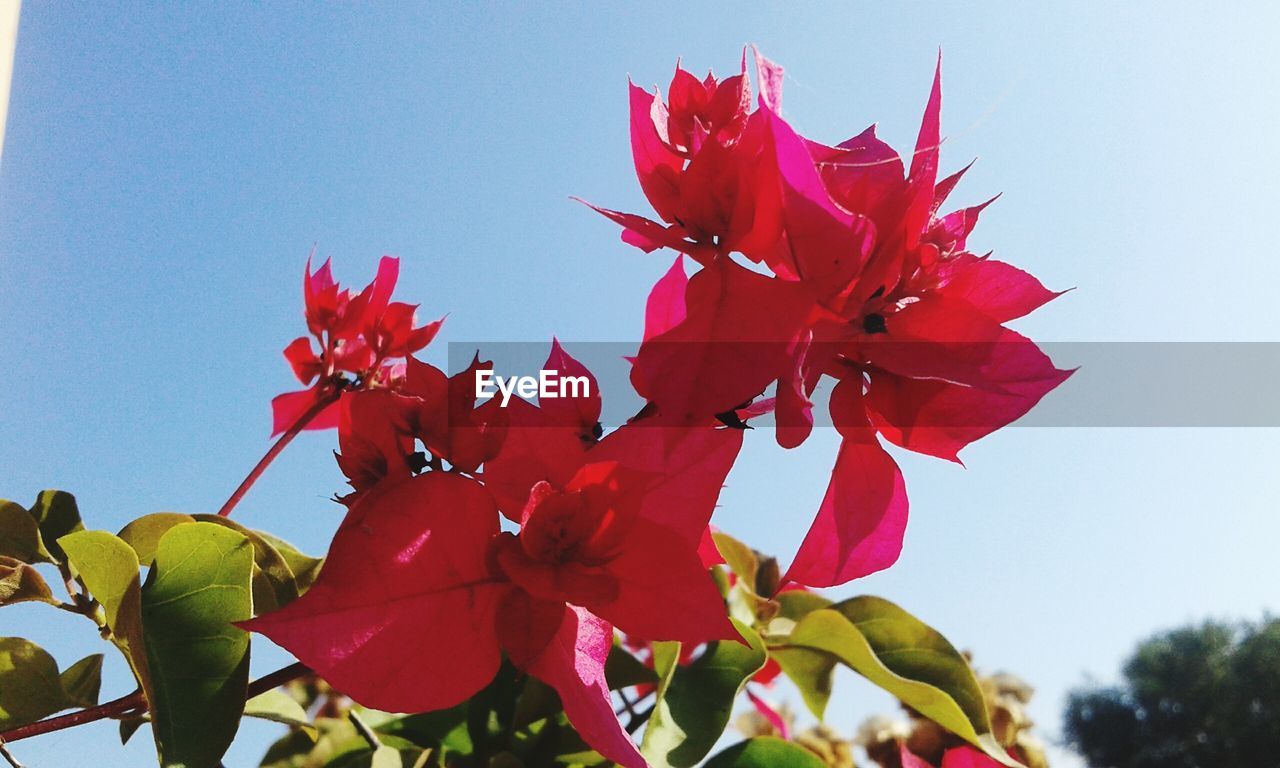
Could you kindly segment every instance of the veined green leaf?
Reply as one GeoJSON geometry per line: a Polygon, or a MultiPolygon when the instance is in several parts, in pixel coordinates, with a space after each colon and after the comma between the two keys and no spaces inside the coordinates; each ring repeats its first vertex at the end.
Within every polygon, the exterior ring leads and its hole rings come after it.
{"type": "Polygon", "coordinates": [[[732,746],[719,753],[706,762],[703,768],[824,768],[825,764],[817,755],[797,744],[773,737],[764,736],[753,738],[732,746]]]}
{"type": "Polygon", "coordinates": [[[245,701],[243,716],[268,720],[292,726],[311,728],[311,723],[304,708],[293,698],[279,689],[271,689],[245,701]]]}
{"type": "Polygon", "coordinates": [[[124,655],[147,698],[151,702],[154,693],[146,653],[142,627],[139,561],[133,549],[121,539],[104,531],[80,531],[68,535],[59,540],[60,547],[92,596],[103,606],[106,623],[112,634],[112,641],[124,655]]]}
{"type": "Polygon", "coordinates": [[[155,692],[152,702],[153,726],[163,765],[196,768],[216,766],[235,735],[244,706],[249,667],[249,636],[231,622],[246,620],[252,615],[251,583],[254,551],[248,538],[229,528],[204,521],[176,525],[162,535],[155,553],[155,562],[142,593],[142,612],[146,652],[155,692]]]}
{"type": "MultiPolygon", "coordinates": [[[[703,759],[721,735],[730,718],[735,698],[749,679],[765,665],[767,655],[763,642],[753,629],[735,620],[734,625],[750,646],[731,641],[720,641],[710,644],[702,655],[685,667],[678,667],[666,644],[654,644],[655,666],[659,674],[658,700],[645,732],[641,751],[648,761],[658,768],[688,768],[703,759]]],[[[679,657],[677,644],[674,657],[679,657]]]]}
{"type": "MultiPolygon", "coordinates": [[[[170,529],[181,524],[199,521],[223,526],[244,535],[253,546],[254,560],[252,588],[255,615],[277,610],[298,597],[301,589],[290,562],[291,558],[309,572],[316,570],[314,559],[306,557],[282,542],[224,517],[205,514],[191,515],[179,513],[161,512],[146,515],[133,521],[120,531],[120,537],[133,547],[143,565],[151,565],[160,540],[170,529]],[[288,558],[279,548],[283,546],[291,550],[288,558]]],[[[308,579],[314,578],[308,573],[308,579]]]]}
{"type": "Polygon", "coordinates": [[[862,596],[809,613],[797,623],[786,643],[775,652],[781,662],[788,647],[826,652],[893,695],[908,706],[1008,766],[1019,766],[995,741],[979,684],[964,657],[940,634],[893,603],[876,597],[862,596]]]}

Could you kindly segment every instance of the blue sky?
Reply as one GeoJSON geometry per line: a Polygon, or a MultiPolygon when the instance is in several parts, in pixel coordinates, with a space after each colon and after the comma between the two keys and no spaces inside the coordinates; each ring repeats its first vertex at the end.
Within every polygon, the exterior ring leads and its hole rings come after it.
{"type": "MultiPolygon", "coordinates": [[[[431,317],[450,312],[443,339],[617,341],[639,336],[645,292],[670,261],[623,246],[614,226],[567,199],[572,194],[628,211],[647,209],[630,168],[625,82],[666,83],[677,55],[693,70],[734,68],[743,43],[754,42],[787,68],[785,114],[804,134],[837,142],[878,121],[882,137],[903,148],[914,139],[938,47],[944,51],[944,168],[979,160],[957,193],[960,204],[1004,194],[985,214],[972,243],[1034,272],[1050,286],[1078,288],[1019,324],[1032,337],[1057,341],[1276,340],[1274,215],[1280,166],[1278,7],[1269,3],[1027,3],[837,5],[652,3],[636,9],[569,4],[357,8],[280,3],[69,5],[29,2],[23,7],[0,189],[0,495],[28,501],[45,486],[76,492],[90,526],[114,530],[141,513],[215,510],[267,445],[270,397],[293,384],[279,350],[300,332],[300,272],[312,245],[335,259],[338,278],[363,285],[384,252],[403,257],[400,293],[431,317]]],[[[1013,670],[1041,688],[1032,713],[1055,736],[1064,692],[1090,675],[1109,681],[1134,641],[1157,629],[1206,616],[1253,617],[1280,608],[1275,552],[1278,434],[1268,430],[1011,428],[968,449],[965,468],[902,456],[913,506],[906,551],[896,567],[837,593],[871,592],[897,601],[976,654],[978,666],[1013,670]]],[[[801,538],[830,470],[835,438],[825,429],[801,449],[785,453],[757,434],[731,478],[716,521],[750,543],[789,555],[801,538]]],[[[245,500],[236,517],[320,552],[339,518],[332,434],[302,438],[245,500]]],[[[90,748],[103,766],[143,764],[150,749],[144,737],[119,750],[109,723],[19,743],[14,752],[34,766],[79,763],[90,748]]],[[[20,606],[0,613],[0,634],[28,634],[69,664],[93,642],[72,617],[20,606]]],[[[841,681],[829,720],[844,732],[890,703],[852,676],[841,681]]],[[[232,750],[229,766],[254,761],[275,728],[254,724],[232,750]]],[[[104,697],[128,692],[124,671],[110,670],[104,697]]],[[[263,644],[254,667],[267,671],[283,659],[263,644]]]]}

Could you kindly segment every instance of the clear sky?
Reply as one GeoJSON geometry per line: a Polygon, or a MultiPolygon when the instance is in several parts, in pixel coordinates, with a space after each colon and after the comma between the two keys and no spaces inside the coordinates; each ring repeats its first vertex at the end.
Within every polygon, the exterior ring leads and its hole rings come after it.
{"type": "MultiPolygon", "coordinates": [[[[45,486],[76,492],[90,527],[113,529],[148,511],[213,511],[267,446],[270,397],[294,385],[279,350],[302,331],[299,283],[309,249],[335,257],[338,279],[363,284],[384,252],[403,257],[400,296],[422,304],[426,317],[451,312],[442,339],[616,341],[639,336],[645,292],[670,261],[622,245],[614,226],[567,199],[572,194],[625,210],[647,210],[632,173],[627,136],[626,78],[665,85],[677,55],[692,69],[731,70],[751,41],[787,68],[785,114],[807,136],[839,142],[873,122],[900,149],[913,141],[939,45],[944,50],[944,170],[981,158],[956,194],[962,204],[1005,193],[984,215],[972,244],[1029,269],[1052,287],[1078,288],[1019,324],[1024,333],[1054,341],[1280,340],[1275,312],[1280,60],[1280,5],[1259,3],[757,4],[509,5],[354,8],[296,3],[66,4],[28,0],[22,11],[0,194],[0,495],[28,502],[45,486]]],[[[967,470],[930,459],[902,457],[913,507],[905,554],[894,569],[836,592],[890,597],[975,652],[980,668],[1016,671],[1041,689],[1032,714],[1055,737],[1065,691],[1091,677],[1111,681],[1133,642],[1157,629],[1211,616],[1249,618],[1280,609],[1276,508],[1280,434],[1273,430],[1024,428],[1005,430],[966,451],[967,470]]],[[[788,453],[756,433],[731,479],[716,522],[758,547],[791,554],[817,506],[835,451],[829,429],[788,453]]],[[[236,517],[321,552],[342,511],[326,499],[341,486],[331,433],[301,438],[244,501],[236,517]]],[[[110,722],[19,743],[14,751],[32,766],[72,765],[137,766],[150,758],[145,734],[121,750],[110,722]]],[[[0,611],[0,635],[27,634],[69,664],[93,646],[93,632],[71,617],[21,605],[0,611]]],[[[889,701],[852,675],[840,681],[829,721],[846,734],[889,701]]],[[[252,724],[232,750],[227,765],[252,765],[277,727],[252,724]]],[[[104,699],[130,691],[121,664],[107,674],[104,699]]],[[[258,642],[257,671],[279,666],[283,655],[258,642]]],[[[1180,375],[1211,380],[1221,372],[1190,368],[1180,375]]]]}

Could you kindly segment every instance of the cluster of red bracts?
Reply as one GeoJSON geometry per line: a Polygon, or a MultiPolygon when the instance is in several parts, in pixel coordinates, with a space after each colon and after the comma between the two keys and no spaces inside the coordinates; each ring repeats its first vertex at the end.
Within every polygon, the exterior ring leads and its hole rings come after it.
{"type": "Polygon", "coordinates": [[[746,70],[730,78],[699,80],[678,67],[667,101],[631,86],[631,132],[639,182],[664,223],[608,210],[628,242],[648,250],[667,246],[693,258],[702,268],[687,278],[682,255],[653,289],[646,305],[645,338],[633,362],[632,383],[649,404],[638,418],[606,434],[600,424],[600,394],[594,377],[555,342],[544,368],[591,379],[578,397],[476,405],[475,373],[491,365],[479,361],[453,377],[411,356],[429,343],[441,323],[414,328],[414,307],[391,301],[398,262],[384,258],[375,281],[357,295],[338,289],[326,264],[304,281],[307,325],[320,351],[305,336],[289,345],[285,355],[308,390],[276,398],[276,432],[295,428],[311,410],[336,401],[307,427],[339,427],[339,463],[354,489],[320,577],[301,599],[249,623],[362,704],[392,711],[428,711],[461,703],[491,682],[503,658],[558,690],[570,722],[606,758],[628,767],[645,765],[614,713],[603,667],[617,627],[630,638],[698,643],[737,637],[707,567],[718,558],[707,531],[721,488],[743,442],[742,422],[772,410],[783,446],[803,443],[813,426],[811,396],[824,376],[837,380],[828,407],[843,439],[827,495],[783,584],[830,587],[892,565],[901,548],[907,510],[903,477],[878,440],[954,460],[959,448],[1020,416],[1066,377],[1028,340],[1001,325],[1055,297],[1031,275],[964,249],[980,208],[937,214],[960,174],[938,182],[938,83],[909,167],[870,130],[833,148],[805,140],[780,117],[781,69],[757,56],[761,96],[755,110],[746,70]]]}
{"type": "Polygon", "coordinates": [[[966,241],[985,204],[942,215],[939,210],[965,171],[938,180],[940,75],[935,77],[916,147],[908,164],[876,137],[874,127],[834,147],[803,138],[780,115],[782,70],[757,54],[759,105],[752,111],[744,58],[741,74],[719,81],[710,76],[702,82],[678,68],[667,102],[632,85],[631,132],[635,165],[643,190],[662,221],[596,208],[624,227],[623,240],[648,251],[666,247],[691,256],[702,268],[687,278],[681,255],[648,297],[644,343],[635,359],[631,380],[661,424],[697,423],[713,415],[774,413],[777,441],[789,449],[807,440],[814,423],[810,398],[824,377],[834,381],[828,412],[842,439],[826,497],[784,581],[819,587],[836,586],[891,565],[899,554],[908,513],[902,473],[878,438],[910,450],[954,461],[963,446],[1021,417],[1072,372],[1059,370],[1033,342],[1003,325],[1059,296],[1014,266],[966,251],[966,241]]]}

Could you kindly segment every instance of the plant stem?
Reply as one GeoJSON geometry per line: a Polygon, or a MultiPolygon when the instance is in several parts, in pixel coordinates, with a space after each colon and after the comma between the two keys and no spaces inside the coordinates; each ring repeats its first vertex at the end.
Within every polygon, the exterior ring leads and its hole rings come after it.
{"type": "MultiPolygon", "coordinates": [[[[139,690],[131,694],[94,707],[35,722],[0,733],[0,747],[7,742],[12,742],[108,718],[119,718],[139,710],[145,711],[147,704],[144,694],[139,690]]],[[[309,669],[298,661],[250,683],[248,687],[247,698],[251,698],[308,673],[309,669]]]]}
{"type": "Polygon", "coordinates": [[[322,397],[298,418],[296,422],[285,431],[258,462],[216,514],[224,517],[229,516],[234,508],[274,460],[284,449],[310,422],[339,398],[342,391],[342,386],[335,386],[332,391],[322,397]]]}
{"type": "Polygon", "coordinates": [[[0,757],[2,757],[14,768],[24,768],[22,764],[10,753],[6,747],[3,739],[0,739],[0,757]]]}

